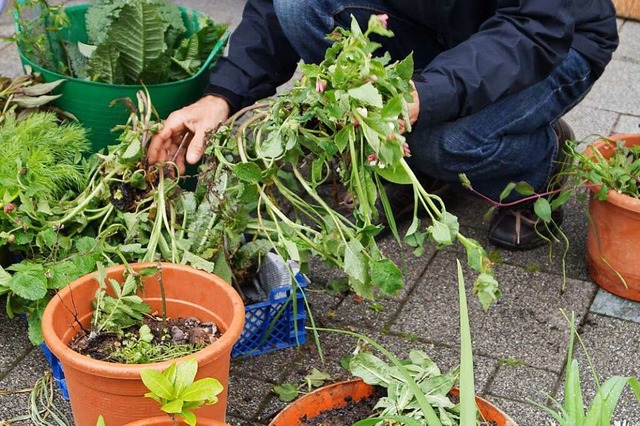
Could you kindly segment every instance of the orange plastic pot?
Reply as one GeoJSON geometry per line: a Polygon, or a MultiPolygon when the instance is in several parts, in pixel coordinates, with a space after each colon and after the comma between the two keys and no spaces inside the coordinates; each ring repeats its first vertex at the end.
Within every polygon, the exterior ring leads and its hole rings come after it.
{"type": "MultiPolygon", "coordinates": [[[[360,378],[348,381],[336,383],[318,389],[298,399],[287,406],[270,422],[269,426],[300,426],[305,419],[311,419],[325,411],[342,407],[353,401],[358,401],[375,395],[374,387],[365,383],[360,378]]],[[[484,399],[476,396],[476,402],[479,410],[486,421],[493,421],[498,426],[517,426],[517,424],[503,412],[484,399]]],[[[457,395],[457,390],[453,389],[452,393],[457,395]]]]}
{"type": "MultiPolygon", "coordinates": [[[[618,296],[640,302],[640,233],[640,200],[620,194],[616,191],[610,190],[605,201],[596,199],[595,194],[599,191],[599,187],[591,188],[589,207],[590,222],[587,234],[587,265],[588,271],[593,281],[606,290],[618,296]]],[[[605,158],[609,158],[615,150],[615,144],[602,139],[593,145],[605,158]]],[[[626,145],[640,145],[640,134],[625,134],[609,137],[611,141],[625,141],[626,145]]],[[[584,153],[589,156],[589,149],[584,153]]]]}
{"type": "MultiPolygon", "coordinates": [[[[123,426],[175,426],[175,425],[166,414],[165,416],[161,416],[150,418],[140,420],[129,423],[123,426]]],[[[200,426],[228,426],[228,424],[220,421],[197,417],[197,424],[200,426]]],[[[179,422],[178,425],[183,426],[187,424],[183,422],[179,422]]]]}
{"type": "MultiPolygon", "coordinates": [[[[45,343],[62,364],[69,392],[71,406],[76,426],[94,426],[99,415],[103,416],[107,425],[122,425],[135,420],[164,415],[157,402],[144,396],[147,390],[140,378],[140,370],[147,368],[165,369],[180,359],[158,363],[139,365],[126,365],[94,360],[72,350],[67,346],[80,329],[76,319],[87,329],[92,315],[91,303],[99,286],[96,274],[90,274],[76,280],[60,291],[48,304],[42,317],[42,327],[45,343]]],[[[199,366],[197,378],[210,377],[218,379],[224,388],[217,404],[201,407],[193,412],[199,417],[208,418],[223,422],[225,418],[230,358],[232,347],[242,332],[245,314],[242,300],[232,287],[219,277],[187,266],[162,263],[162,279],[165,289],[168,317],[195,317],[204,322],[214,322],[223,333],[219,340],[194,354],[199,366]]],[[[145,278],[141,296],[156,312],[161,310],[160,287],[156,276],[145,278]]],[[[122,281],[124,266],[116,266],[106,269],[108,277],[122,281]]],[[[130,265],[136,270],[157,265],[156,263],[130,265]]]]}

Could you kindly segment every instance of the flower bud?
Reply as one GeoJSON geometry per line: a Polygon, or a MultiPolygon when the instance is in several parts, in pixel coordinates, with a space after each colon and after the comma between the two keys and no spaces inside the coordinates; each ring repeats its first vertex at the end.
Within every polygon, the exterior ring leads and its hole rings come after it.
{"type": "Polygon", "coordinates": [[[380,22],[383,27],[383,28],[387,29],[388,27],[388,21],[389,17],[388,14],[380,14],[375,16],[380,20],[380,22]]]}
{"type": "Polygon", "coordinates": [[[9,214],[13,212],[15,209],[16,208],[14,204],[13,203],[9,203],[4,206],[3,211],[5,214],[9,214]]]}
{"type": "Polygon", "coordinates": [[[315,88],[317,93],[322,93],[326,90],[327,86],[327,82],[324,80],[320,78],[317,78],[316,81],[316,86],[315,88]]]}

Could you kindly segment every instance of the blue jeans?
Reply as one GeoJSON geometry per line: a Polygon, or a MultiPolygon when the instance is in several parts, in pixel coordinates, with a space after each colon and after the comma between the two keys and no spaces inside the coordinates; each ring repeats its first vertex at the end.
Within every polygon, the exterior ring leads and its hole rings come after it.
{"type": "MultiPolygon", "coordinates": [[[[544,190],[553,173],[555,160],[558,155],[558,143],[551,124],[566,113],[584,97],[597,78],[586,59],[572,48],[564,61],[545,79],[517,93],[505,97],[473,114],[428,128],[415,127],[407,137],[411,150],[410,164],[415,169],[432,177],[448,182],[459,183],[459,173],[465,173],[476,190],[496,200],[508,182],[526,181],[538,191],[544,190]]],[[[353,14],[364,29],[371,14],[389,14],[389,28],[395,33],[395,37],[377,39],[395,60],[400,60],[413,51],[417,71],[425,66],[444,49],[437,34],[395,14],[391,1],[379,0],[274,0],[276,13],[286,35],[304,62],[320,63],[329,44],[325,37],[336,25],[348,27],[353,14]]]]}

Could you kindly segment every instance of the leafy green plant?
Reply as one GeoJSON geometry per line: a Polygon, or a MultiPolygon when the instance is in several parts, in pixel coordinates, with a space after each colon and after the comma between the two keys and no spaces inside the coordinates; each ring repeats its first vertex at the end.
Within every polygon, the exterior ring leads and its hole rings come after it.
{"type": "Polygon", "coordinates": [[[457,240],[467,249],[469,265],[480,273],[473,288],[485,309],[496,300],[500,293],[485,252],[479,243],[462,235],[456,217],[446,211],[441,199],[425,191],[405,160],[410,153],[398,121],[403,120],[410,131],[407,102],[411,101],[413,64],[412,56],[392,64],[388,54],[377,56],[372,55],[381,45],[370,40],[369,35],[393,36],[378,16],[372,16],[367,30],[363,31],[354,18],[350,30],[338,28],[328,37],[334,41],[321,64],[302,64],[303,78],[273,102],[254,105],[238,112],[210,136],[208,163],[212,179],[223,173],[234,173],[245,192],[251,194],[260,230],[270,231],[266,236],[284,258],[301,261],[312,255],[317,255],[330,264],[344,270],[351,288],[361,296],[372,300],[378,293],[395,294],[403,285],[402,274],[399,268],[379,250],[374,237],[381,231],[376,203],[381,203],[391,229],[397,240],[401,240],[383,185],[384,180],[411,185],[414,191],[415,205],[413,221],[403,238],[419,252],[428,240],[438,247],[452,245],[457,240]],[[356,206],[350,218],[318,194],[318,188],[334,179],[344,186],[356,206]],[[419,205],[428,212],[429,223],[422,223],[418,217],[419,205]]]}
{"type": "Polygon", "coordinates": [[[203,405],[215,404],[218,400],[217,395],[222,392],[223,388],[219,381],[213,378],[204,378],[196,381],[195,377],[197,373],[198,366],[196,358],[190,358],[178,364],[174,363],[164,371],[160,372],[154,369],[142,369],[141,374],[142,381],[150,392],[144,395],[153,399],[161,405],[161,410],[168,413],[173,423],[177,425],[177,417],[189,425],[194,426],[197,420],[193,410],[203,405]]]}
{"type": "Polygon", "coordinates": [[[458,284],[460,304],[461,354],[461,366],[448,373],[442,374],[436,365],[421,351],[412,351],[408,361],[401,361],[388,350],[367,336],[350,331],[318,328],[317,331],[332,331],[356,337],[377,350],[389,360],[390,364],[367,352],[359,352],[349,360],[349,368],[353,374],[360,377],[367,383],[387,387],[387,396],[381,399],[374,410],[377,416],[357,422],[354,426],[370,426],[386,424],[402,424],[412,426],[437,426],[450,425],[473,426],[483,423],[479,419],[475,399],[472,346],[464,279],[460,262],[457,261],[458,284]],[[448,393],[458,381],[460,390],[459,403],[455,404],[448,399],[448,393]]]}
{"type": "Polygon", "coordinates": [[[181,80],[192,76],[201,69],[218,41],[225,35],[227,25],[214,23],[210,18],[200,17],[194,19],[193,27],[198,30],[189,35],[177,6],[165,0],[94,0],[86,12],[86,29],[89,38],[86,43],[69,41],[65,37],[69,24],[68,18],[59,7],[51,6],[44,0],[27,0],[26,4],[18,1],[15,6],[20,29],[15,38],[22,52],[37,64],[51,70],[79,78],[115,84],[150,84],[181,80]],[[34,12],[36,8],[36,18],[28,19],[34,12]],[[52,29],[51,22],[56,24],[52,29]]]}
{"type": "Polygon", "coordinates": [[[291,383],[284,383],[273,387],[273,391],[282,402],[289,402],[299,397],[300,394],[309,392],[323,385],[328,381],[331,380],[331,376],[327,373],[314,368],[313,368],[310,374],[305,376],[302,383],[297,386],[291,383]]]}
{"type": "Polygon", "coordinates": [[[565,376],[563,401],[559,402],[550,398],[553,404],[553,409],[532,401],[528,401],[545,411],[561,426],[609,426],[613,424],[612,418],[622,393],[627,384],[640,402],[640,383],[637,377],[612,376],[601,384],[599,380],[583,341],[575,329],[575,320],[572,315],[571,321],[565,315],[571,326],[571,331],[565,376]],[[583,397],[580,378],[580,368],[578,362],[573,355],[574,345],[576,337],[580,343],[587,358],[591,370],[592,376],[596,383],[597,391],[591,402],[587,403],[583,397]]]}

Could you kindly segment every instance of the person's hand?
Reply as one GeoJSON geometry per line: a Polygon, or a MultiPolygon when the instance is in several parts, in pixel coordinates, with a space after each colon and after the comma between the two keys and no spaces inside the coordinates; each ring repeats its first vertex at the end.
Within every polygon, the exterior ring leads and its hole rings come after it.
{"type": "Polygon", "coordinates": [[[147,153],[149,164],[153,164],[157,162],[175,161],[180,173],[184,173],[185,167],[185,160],[190,164],[195,164],[200,160],[204,152],[205,135],[208,130],[217,128],[220,124],[228,118],[230,111],[229,105],[223,98],[209,95],[192,104],[171,113],[164,123],[162,130],[151,139],[147,153]]]}
{"type": "MultiPolygon", "coordinates": [[[[411,81],[411,86],[412,84],[414,90],[412,91],[413,102],[408,104],[409,112],[410,122],[412,126],[417,122],[420,110],[420,103],[418,94],[415,85],[413,81],[411,81]]],[[[400,120],[399,125],[400,123],[400,133],[405,133],[405,124],[403,120],[400,120]]]]}

